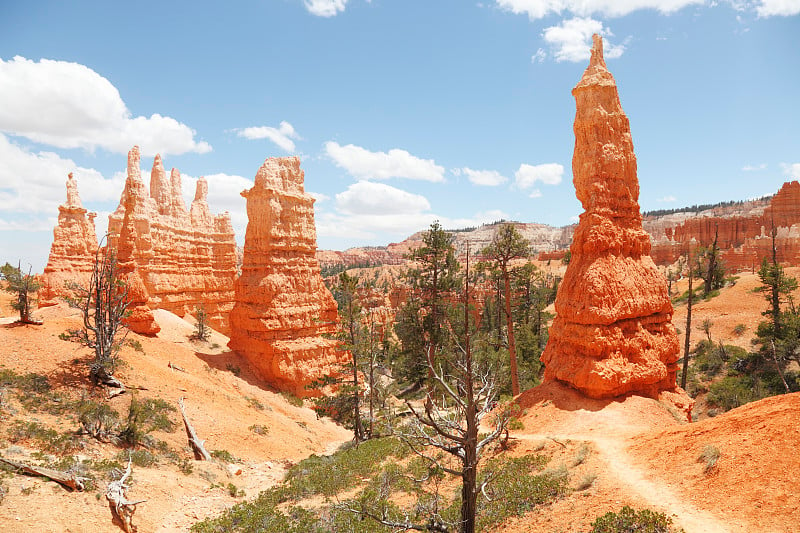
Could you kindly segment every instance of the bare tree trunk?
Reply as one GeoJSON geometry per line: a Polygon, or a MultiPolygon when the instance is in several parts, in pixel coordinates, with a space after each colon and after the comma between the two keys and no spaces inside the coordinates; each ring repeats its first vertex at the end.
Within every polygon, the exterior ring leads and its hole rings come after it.
{"type": "Polygon", "coordinates": [[[78,476],[72,473],[64,472],[38,466],[19,463],[0,457],[0,461],[9,465],[16,469],[28,474],[36,475],[47,478],[60,484],[72,490],[79,491],[84,491],[84,483],[88,478],[78,476]]]}
{"type": "Polygon", "coordinates": [[[685,390],[686,387],[690,347],[691,325],[691,318],[693,298],[693,275],[691,261],[691,250],[689,247],[688,258],[689,280],[687,307],[686,329],[685,334],[684,356],[683,363],[681,381],[681,388],[685,390]]]}
{"type": "Polygon", "coordinates": [[[510,368],[512,384],[512,395],[517,396],[520,392],[516,351],[513,317],[511,311],[511,295],[509,275],[505,263],[502,267],[504,281],[505,301],[505,310],[507,329],[507,333],[510,362],[510,368]]]}
{"type": "Polygon", "coordinates": [[[129,461],[125,472],[119,480],[109,483],[107,487],[106,496],[113,513],[120,521],[126,533],[135,533],[136,527],[132,525],[132,517],[136,509],[136,505],[144,502],[147,500],[131,501],[127,500],[126,495],[127,487],[125,482],[131,473],[131,461],[129,457],[129,461]]]}
{"type": "Polygon", "coordinates": [[[189,421],[185,411],[185,407],[183,402],[183,398],[179,398],[179,404],[190,446],[192,449],[196,460],[204,460],[208,461],[211,460],[211,456],[204,447],[204,440],[199,439],[193,427],[189,421]]]}

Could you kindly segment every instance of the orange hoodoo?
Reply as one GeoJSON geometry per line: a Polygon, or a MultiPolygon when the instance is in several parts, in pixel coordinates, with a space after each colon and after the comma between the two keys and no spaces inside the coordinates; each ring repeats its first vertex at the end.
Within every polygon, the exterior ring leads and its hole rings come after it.
{"type": "Polygon", "coordinates": [[[676,391],[676,377],[679,343],[671,319],[673,311],[665,280],[650,257],[650,237],[643,229],[638,199],[639,191],[636,163],[628,120],[621,107],[614,78],[605,66],[601,37],[594,35],[590,64],[572,93],[576,99],[577,111],[574,125],[575,141],[573,172],[576,194],[584,209],[571,246],[571,260],[555,301],[557,315],[550,330],[549,341],[541,357],[545,367],[545,380],[560,380],[592,398],[610,398],[632,393],[656,397],[663,391],[676,391]]]}
{"type": "Polygon", "coordinates": [[[304,191],[304,175],[297,157],[268,158],[256,174],[254,187],[241,193],[247,200],[248,218],[241,275],[235,282],[235,304],[230,314],[231,334],[229,347],[243,355],[266,381],[277,388],[302,396],[310,395],[304,386],[317,378],[340,371],[339,365],[347,355],[337,349],[338,343],[328,336],[336,331],[337,304],[322,280],[319,263],[315,255],[317,246],[313,207],[314,199],[304,191]]]}

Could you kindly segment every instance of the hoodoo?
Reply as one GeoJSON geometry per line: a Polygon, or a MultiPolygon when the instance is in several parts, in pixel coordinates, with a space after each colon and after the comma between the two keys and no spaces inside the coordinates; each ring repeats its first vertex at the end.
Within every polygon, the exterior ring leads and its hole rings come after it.
{"type": "Polygon", "coordinates": [[[167,178],[160,155],[156,155],[151,173],[149,194],[141,177],[139,148],[135,147],[129,152],[126,184],[117,210],[109,216],[110,243],[116,248],[121,270],[126,273],[134,306],[128,325],[138,333],[155,333],[158,327],[153,320],[149,309],[161,308],[183,316],[201,306],[205,308],[210,326],[227,334],[229,330],[228,315],[233,306],[233,281],[236,274],[236,244],[229,214],[212,215],[207,202],[208,185],[204,178],[198,179],[196,195],[190,210],[186,209],[182,195],[180,174],[175,168],[167,178]]]}
{"type": "Polygon", "coordinates": [[[248,218],[241,275],[235,282],[235,304],[230,316],[232,333],[229,347],[243,355],[266,381],[277,388],[302,396],[310,394],[304,387],[312,381],[336,370],[344,355],[337,348],[337,342],[325,336],[336,330],[337,304],[323,282],[318,261],[315,255],[317,246],[313,207],[314,199],[304,191],[304,176],[298,157],[268,158],[256,173],[254,187],[241,193],[247,200],[248,218]]]}
{"type": "Polygon", "coordinates": [[[59,213],[57,225],[54,229],[54,237],[48,261],[43,273],[40,294],[40,305],[53,305],[56,297],[72,295],[67,286],[69,281],[86,287],[90,278],[98,245],[94,221],[97,213],[89,212],[82,205],[77,186],[77,182],[70,172],[66,185],[66,203],[59,206],[59,213]]]}
{"type": "Polygon", "coordinates": [[[549,340],[541,358],[545,366],[545,380],[559,380],[594,398],[608,398],[634,393],[655,397],[662,391],[675,391],[679,343],[671,318],[673,311],[665,280],[650,257],[650,237],[644,230],[638,202],[639,188],[636,163],[628,120],[621,107],[615,82],[604,61],[601,37],[594,35],[590,63],[573,92],[577,107],[574,129],[573,183],[584,209],[571,246],[571,260],[559,289],[555,304],[557,315],[550,330],[549,340]]]}

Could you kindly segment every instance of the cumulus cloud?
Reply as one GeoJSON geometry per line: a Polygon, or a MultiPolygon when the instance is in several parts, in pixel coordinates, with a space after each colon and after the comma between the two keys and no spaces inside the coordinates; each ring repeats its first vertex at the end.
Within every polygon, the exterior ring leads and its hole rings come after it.
{"type": "Polygon", "coordinates": [[[791,164],[783,164],[781,165],[784,171],[784,174],[792,179],[800,180],[800,163],[795,163],[791,164]]]}
{"type": "Polygon", "coordinates": [[[349,186],[347,190],[336,195],[336,206],[339,211],[346,214],[371,215],[412,215],[430,210],[430,204],[424,196],[413,194],[385,184],[366,181],[360,181],[349,186]]]}
{"type": "Polygon", "coordinates": [[[472,184],[483,186],[498,186],[508,181],[508,178],[493,170],[476,170],[466,167],[458,169],[454,169],[453,173],[456,175],[465,175],[472,184]]]}
{"type": "Polygon", "coordinates": [[[123,173],[117,173],[110,178],[106,178],[95,169],[80,167],[70,159],[65,159],[52,152],[33,152],[12,142],[5,136],[0,133],[0,184],[0,212],[5,213],[7,225],[21,217],[34,217],[38,222],[28,229],[37,229],[47,219],[47,227],[52,228],[51,219],[57,212],[58,205],[64,202],[66,197],[65,182],[70,171],[78,181],[79,190],[83,203],[118,201],[125,177],[123,173]]]}
{"type": "Polygon", "coordinates": [[[282,121],[278,128],[265,126],[253,127],[249,127],[235,130],[238,136],[251,140],[264,139],[268,139],[285,151],[293,154],[295,150],[295,144],[292,139],[299,140],[300,138],[292,125],[288,122],[282,121]]]}
{"type": "Polygon", "coordinates": [[[196,132],[186,125],[168,116],[153,114],[149,117],[133,116],[127,108],[118,91],[108,80],[86,66],[77,63],[44,59],[37,62],[17,56],[10,60],[0,62],[0,131],[60,148],[104,149],[118,153],[127,153],[131,146],[138,144],[144,154],[180,154],[188,152],[206,153],[211,150],[210,144],[195,139],[196,132]]]}
{"type": "MultiPolygon", "coordinates": [[[[519,168],[515,173],[515,185],[520,189],[525,190],[530,189],[538,182],[547,185],[556,185],[560,183],[563,177],[564,169],[562,165],[555,163],[549,163],[537,165],[521,164],[519,168]]],[[[530,197],[537,197],[541,195],[538,190],[533,190],[530,197]]]]}
{"type": "Polygon", "coordinates": [[[327,17],[332,17],[345,10],[346,6],[347,0],[304,0],[304,4],[308,12],[316,16],[327,17]]]}
{"type": "Polygon", "coordinates": [[[394,178],[402,178],[435,182],[444,182],[444,167],[437,165],[434,160],[417,158],[405,150],[397,149],[392,149],[387,152],[373,152],[361,147],[351,144],[342,146],[335,142],[331,141],[325,143],[325,151],[337,166],[344,169],[353,176],[359,179],[371,179],[382,180],[394,178]]]}
{"type": "MultiPolygon", "coordinates": [[[[607,17],[618,17],[627,15],[637,10],[646,9],[654,9],[663,14],[673,13],[689,5],[696,4],[702,4],[706,0],[496,0],[497,5],[501,8],[516,14],[525,14],[532,20],[540,19],[546,16],[554,14],[559,15],[565,12],[569,12],[579,16],[587,16],[595,14],[607,17]]],[[[780,2],[781,0],[761,0],[765,2],[780,2]]],[[[793,0],[782,0],[788,2],[793,0]]]]}
{"type": "Polygon", "coordinates": [[[791,16],[800,14],[800,0],[761,0],[757,6],[756,11],[759,17],[780,16],[791,16]]]}
{"type": "Polygon", "coordinates": [[[592,34],[598,33],[604,36],[604,56],[607,60],[620,57],[625,49],[625,44],[614,45],[605,38],[613,35],[609,29],[603,26],[602,22],[589,18],[576,18],[562,21],[560,25],[546,28],[542,34],[545,41],[550,47],[557,62],[565,61],[578,62],[585,62],[590,56],[592,34]]]}

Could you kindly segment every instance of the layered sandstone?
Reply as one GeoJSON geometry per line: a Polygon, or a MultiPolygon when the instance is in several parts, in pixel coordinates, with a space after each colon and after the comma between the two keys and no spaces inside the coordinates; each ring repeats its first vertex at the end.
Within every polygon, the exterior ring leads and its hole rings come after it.
{"type": "Polygon", "coordinates": [[[323,282],[316,256],[316,235],[313,206],[314,199],[304,191],[304,176],[298,157],[268,158],[256,174],[254,187],[241,193],[247,200],[248,218],[241,275],[235,282],[235,304],[230,316],[232,330],[229,347],[246,357],[264,380],[277,388],[302,396],[308,395],[305,385],[318,378],[335,371],[346,356],[337,350],[337,342],[326,336],[336,332],[337,304],[323,282]]]}
{"type": "Polygon", "coordinates": [[[88,287],[98,246],[94,221],[96,214],[83,208],[77,186],[77,182],[70,172],[66,185],[66,203],[59,206],[58,224],[54,229],[54,236],[47,264],[43,273],[40,292],[40,305],[53,305],[57,297],[67,297],[73,295],[67,284],[75,283],[84,287],[88,287]]]}
{"type": "Polygon", "coordinates": [[[679,340],[671,323],[672,309],[665,281],[650,257],[650,237],[643,229],[638,201],[639,189],[636,163],[628,120],[621,107],[614,79],[605,66],[601,38],[595,34],[590,63],[573,92],[577,108],[574,131],[576,137],[573,161],[573,180],[578,198],[584,208],[571,245],[571,260],[559,289],[555,304],[557,315],[550,330],[549,340],[541,358],[545,366],[545,380],[560,380],[594,398],[607,398],[636,393],[655,397],[662,391],[675,390],[679,340]]]}
{"type": "Polygon", "coordinates": [[[129,319],[129,326],[134,331],[151,334],[159,331],[150,309],[161,308],[181,316],[194,313],[199,306],[205,308],[210,326],[224,333],[229,333],[228,315],[233,306],[233,281],[236,274],[236,246],[229,214],[212,215],[207,202],[208,185],[204,177],[198,180],[195,198],[188,211],[182,197],[180,172],[173,168],[168,178],[160,156],[156,155],[151,172],[149,193],[141,177],[139,148],[135,147],[129,152],[126,184],[117,210],[109,216],[110,241],[117,251],[119,266],[129,282],[133,313],[129,319]]]}
{"type": "Polygon", "coordinates": [[[665,265],[672,263],[685,254],[688,246],[710,246],[716,236],[725,268],[731,271],[757,269],[762,259],[772,257],[772,228],[775,228],[778,261],[795,265],[800,263],[800,183],[794,181],[785,183],[771,199],[745,202],[734,207],[716,209],[700,213],[684,213],[647,220],[644,227],[650,232],[653,242],[653,257],[658,264],[665,265]]]}

